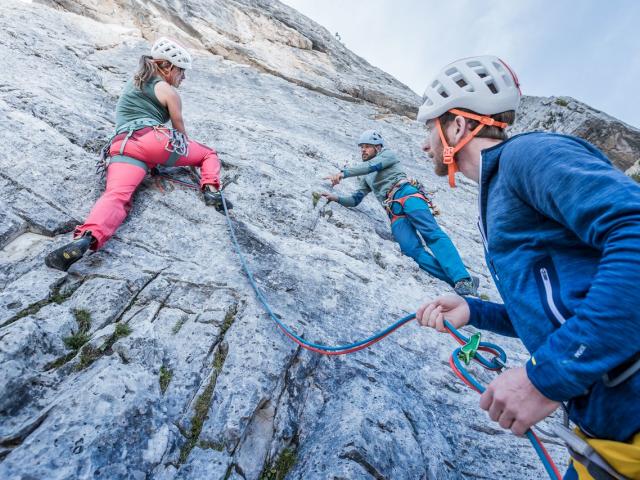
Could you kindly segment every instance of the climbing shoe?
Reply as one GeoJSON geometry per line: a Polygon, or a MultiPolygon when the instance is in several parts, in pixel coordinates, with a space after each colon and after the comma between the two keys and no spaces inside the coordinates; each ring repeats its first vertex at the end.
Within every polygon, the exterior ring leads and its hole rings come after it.
{"type": "Polygon", "coordinates": [[[82,257],[89,248],[93,240],[94,240],[90,232],[86,232],[81,237],[76,239],[70,243],[51,252],[45,258],[45,264],[49,267],[63,271],[67,271],[70,266],[82,257]]]}
{"type": "Polygon", "coordinates": [[[473,277],[465,279],[459,281],[455,283],[454,290],[458,295],[463,296],[478,296],[479,278],[475,276],[471,276],[473,277]]]}
{"type": "MultiPolygon", "coordinates": [[[[221,192],[214,187],[209,185],[206,185],[203,192],[204,197],[204,201],[207,206],[212,206],[219,212],[224,213],[224,208],[223,203],[222,196],[221,192]]],[[[225,198],[227,210],[231,210],[233,207],[230,201],[225,198]]]]}

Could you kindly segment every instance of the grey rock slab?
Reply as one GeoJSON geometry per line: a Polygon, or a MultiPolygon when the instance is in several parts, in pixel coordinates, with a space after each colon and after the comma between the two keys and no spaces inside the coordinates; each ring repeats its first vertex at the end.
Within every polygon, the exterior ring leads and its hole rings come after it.
{"type": "Polygon", "coordinates": [[[224,444],[228,450],[234,450],[244,435],[245,430],[256,413],[260,411],[261,406],[275,395],[282,382],[282,370],[287,365],[294,350],[293,346],[276,333],[263,315],[258,314],[253,306],[248,305],[241,315],[237,318],[225,336],[228,352],[215,387],[212,404],[200,438],[205,441],[224,444]]]}
{"type": "Polygon", "coordinates": [[[74,293],[68,304],[69,307],[78,310],[82,310],[89,313],[91,320],[91,327],[90,332],[94,332],[100,329],[109,323],[114,322],[128,305],[136,292],[131,290],[126,281],[105,278],[89,278],[74,293]]]}
{"type": "Polygon", "coordinates": [[[47,302],[51,294],[53,289],[59,285],[64,277],[63,273],[56,270],[49,269],[42,264],[38,268],[30,271],[5,285],[0,298],[0,325],[4,325],[10,322],[15,321],[17,316],[26,313],[28,308],[40,302],[47,302]]]}
{"type": "Polygon", "coordinates": [[[227,472],[231,463],[231,458],[228,454],[212,449],[203,449],[196,446],[192,452],[187,462],[183,465],[181,465],[174,479],[179,480],[205,479],[216,480],[222,480],[226,478],[227,472]]]}
{"type": "Polygon", "coordinates": [[[28,223],[23,219],[11,212],[10,209],[3,205],[2,209],[0,212],[0,247],[4,251],[5,246],[11,242],[21,234],[27,230],[28,223]]]}
{"type": "Polygon", "coordinates": [[[54,479],[103,477],[108,478],[137,478],[156,465],[174,434],[168,425],[160,407],[155,377],[138,367],[121,365],[116,357],[109,357],[98,361],[89,372],[76,378],[59,398],[43,423],[20,445],[11,452],[0,465],[0,477],[7,478],[45,477],[54,479]],[[87,422],[88,418],[101,419],[97,421],[87,422]]]}
{"type": "Polygon", "coordinates": [[[17,416],[20,411],[41,395],[41,386],[37,380],[48,364],[68,352],[62,340],[77,328],[75,319],[68,310],[60,306],[53,304],[45,307],[36,314],[25,317],[0,330],[0,362],[3,366],[3,377],[0,383],[0,416],[4,418],[0,432],[0,437],[9,435],[17,422],[12,417],[17,416]]]}
{"type": "Polygon", "coordinates": [[[7,244],[0,252],[0,263],[5,264],[20,262],[25,262],[26,259],[31,259],[43,251],[42,244],[47,244],[51,242],[51,238],[40,234],[29,232],[25,232],[18,236],[7,244]]]}
{"type": "Polygon", "coordinates": [[[142,365],[154,374],[159,388],[161,367],[170,372],[170,380],[164,393],[163,407],[169,416],[177,422],[181,417],[187,406],[211,369],[211,353],[219,338],[220,328],[214,324],[203,324],[195,321],[196,315],[190,315],[180,310],[154,305],[150,305],[143,310],[138,312],[128,322],[133,330],[132,334],[118,343],[114,350],[131,363],[142,365]]]}

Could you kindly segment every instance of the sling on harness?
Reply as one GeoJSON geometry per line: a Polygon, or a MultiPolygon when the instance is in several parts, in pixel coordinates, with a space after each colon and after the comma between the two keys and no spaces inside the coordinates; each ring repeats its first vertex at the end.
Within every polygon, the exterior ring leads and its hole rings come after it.
{"type": "Polygon", "coordinates": [[[433,216],[439,215],[439,212],[420,183],[414,179],[403,179],[395,184],[390,190],[385,201],[384,200],[383,205],[386,210],[392,224],[400,218],[405,218],[404,210],[404,206],[407,200],[411,198],[420,198],[426,202],[433,216]],[[416,188],[418,192],[404,196],[398,199],[394,199],[395,194],[404,186],[409,184],[416,188]],[[399,204],[399,209],[395,206],[399,204]]]}
{"type": "Polygon", "coordinates": [[[579,462],[595,480],[630,480],[618,472],[586,441],[567,427],[561,425],[555,427],[555,432],[558,437],[565,442],[567,448],[572,458],[579,462]]]}

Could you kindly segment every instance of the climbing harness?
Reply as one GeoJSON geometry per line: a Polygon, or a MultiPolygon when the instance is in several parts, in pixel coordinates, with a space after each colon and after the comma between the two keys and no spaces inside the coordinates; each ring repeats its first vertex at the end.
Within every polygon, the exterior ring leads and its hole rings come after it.
{"type": "MultiPolygon", "coordinates": [[[[556,426],[555,431],[556,435],[564,442],[572,458],[584,468],[593,479],[598,480],[628,480],[626,477],[616,471],[589,443],[576,433],[570,429],[564,426],[556,426]]],[[[619,442],[607,442],[612,444],[616,444],[619,442]]]]}
{"type": "Polygon", "coordinates": [[[96,174],[103,178],[110,163],[124,163],[136,165],[144,169],[149,173],[149,168],[145,162],[128,156],[124,154],[124,150],[127,143],[134,133],[147,128],[152,128],[155,133],[156,139],[160,140],[163,135],[167,140],[163,149],[171,153],[164,166],[173,167],[181,156],[188,156],[188,139],[182,132],[162,125],[158,125],[158,121],[150,118],[145,118],[132,121],[120,126],[115,133],[106,143],[101,149],[96,165],[96,174]],[[113,142],[123,136],[119,151],[117,155],[110,156],[110,149],[113,142]]]}
{"type": "Polygon", "coordinates": [[[96,173],[103,179],[107,168],[110,163],[130,163],[141,167],[148,171],[148,168],[144,162],[124,155],[124,149],[126,144],[133,134],[137,131],[147,127],[158,127],[158,121],[150,118],[144,118],[131,121],[121,125],[109,139],[101,149],[96,165],[96,173]],[[119,150],[119,153],[110,158],[110,148],[113,141],[119,136],[124,134],[124,138],[119,150]]]}
{"type": "Polygon", "coordinates": [[[403,179],[398,182],[391,188],[383,205],[390,219],[391,224],[401,218],[405,218],[404,209],[405,202],[410,198],[420,198],[426,202],[433,216],[439,215],[439,211],[432,201],[420,182],[414,179],[403,179]],[[419,190],[418,192],[404,196],[398,199],[394,199],[395,194],[403,187],[408,184],[419,190]]]}
{"type": "MultiPolygon", "coordinates": [[[[449,322],[445,319],[444,324],[448,331],[461,346],[455,349],[450,358],[450,365],[455,374],[468,386],[479,393],[483,393],[486,388],[469,373],[466,367],[473,360],[480,364],[485,369],[498,372],[505,368],[507,359],[506,354],[502,348],[495,344],[481,341],[479,332],[468,338],[463,335],[449,322]],[[482,351],[492,354],[493,358],[487,359],[480,352],[482,351]]],[[[525,434],[530,441],[534,449],[538,455],[547,473],[552,480],[561,480],[562,476],[542,443],[530,428],[525,434]]]]}

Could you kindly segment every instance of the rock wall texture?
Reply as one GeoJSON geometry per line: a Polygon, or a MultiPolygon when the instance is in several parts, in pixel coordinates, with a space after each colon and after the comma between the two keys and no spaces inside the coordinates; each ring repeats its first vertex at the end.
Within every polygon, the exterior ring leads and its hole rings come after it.
{"type": "MultiPolygon", "coordinates": [[[[119,92],[151,40],[161,33],[177,36],[192,47],[196,61],[181,89],[189,136],[218,149],[227,178],[237,178],[226,190],[235,207],[232,216],[243,249],[267,298],[286,323],[308,338],[331,345],[359,339],[415,309],[421,301],[451,289],[422,272],[392,241],[386,216],[372,197],[355,209],[312,204],[311,192],[328,188],[320,178],[358,160],[354,140],[363,128],[379,128],[402,159],[408,173],[426,183],[442,213],[440,223],[453,238],[470,270],[481,278],[481,293],[499,299],[483,262],[481,242],[475,228],[476,187],[462,178],[456,192],[434,175],[419,150],[423,129],[412,120],[420,99],[405,86],[344,48],[325,29],[277,1],[47,0],[32,3],[4,0],[0,9],[0,112],[5,121],[0,137],[0,470],[2,479],[277,479],[386,479],[539,478],[545,475],[529,444],[497,428],[477,407],[478,397],[458,381],[447,367],[453,340],[411,324],[370,349],[344,357],[323,357],[297,348],[274,327],[253,294],[234,253],[224,217],[207,207],[194,191],[149,177],[140,188],[128,220],[104,249],[83,259],[65,273],[45,268],[43,255],[69,239],[68,233],[85,217],[104,186],[93,173],[96,153],[113,129],[113,111],[119,92]]],[[[638,157],[640,132],[572,100],[527,98],[517,129],[540,128],[574,132],[597,142],[625,169],[638,157]]],[[[513,365],[528,359],[519,341],[485,335],[507,348],[513,365]]],[[[563,465],[565,453],[555,440],[544,436],[552,455],[563,465]]],[[[190,173],[176,168],[173,175],[191,182],[190,173]]],[[[338,190],[347,192],[356,182],[346,181],[338,190]]]]}

